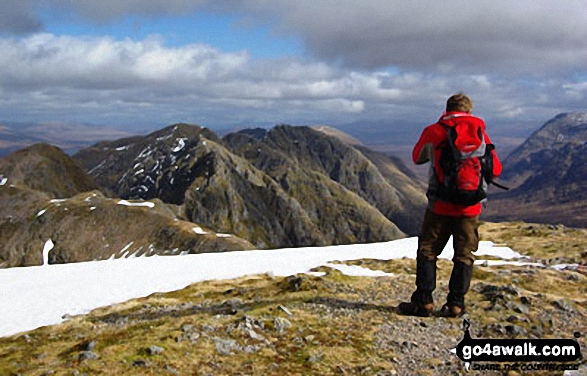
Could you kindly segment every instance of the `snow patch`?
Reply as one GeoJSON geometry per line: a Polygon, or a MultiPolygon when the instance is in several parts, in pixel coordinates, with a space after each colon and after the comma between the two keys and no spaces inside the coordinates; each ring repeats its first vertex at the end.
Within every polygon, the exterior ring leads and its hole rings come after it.
{"type": "Polygon", "coordinates": [[[45,242],[42,254],[43,256],[43,266],[47,266],[49,265],[49,261],[48,256],[50,251],[54,248],[54,244],[52,240],[50,239],[45,242]]]}
{"type": "Polygon", "coordinates": [[[150,146],[148,146],[148,147],[141,151],[141,152],[137,158],[146,158],[146,157],[151,155],[153,151],[152,151],[150,146]]]}
{"type": "Polygon", "coordinates": [[[127,146],[118,147],[117,146],[116,151],[123,151],[128,149],[129,147],[129,145],[125,145],[127,146]]]}
{"type": "Polygon", "coordinates": [[[0,180],[0,186],[2,186],[6,184],[8,180],[8,178],[4,177],[3,176],[0,180]]]}
{"type": "Polygon", "coordinates": [[[43,215],[46,211],[46,209],[44,209],[42,210],[37,213],[37,217],[39,217],[43,215]]]}
{"type": "Polygon", "coordinates": [[[134,243],[134,241],[132,241],[126,245],[119,253],[120,254],[121,254],[129,249],[134,243]]]}
{"type": "Polygon", "coordinates": [[[172,137],[172,134],[168,135],[161,137],[159,137],[155,140],[159,141],[163,141],[168,139],[172,137]]]}
{"type": "Polygon", "coordinates": [[[234,235],[222,233],[217,233],[216,236],[220,238],[226,238],[231,237],[234,235]]]}
{"type": "Polygon", "coordinates": [[[100,164],[93,168],[88,172],[90,175],[94,173],[96,170],[101,168],[106,162],[106,160],[105,160],[100,163],[100,164]]]}
{"type": "Polygon", "coordinates": [[[121,200],[116,204],[123,205],[133,207],[147,207],[151,208],[155,207],[155,204],[151,202],[138,202],[132,203],[125,200],[121,200]]]}
{"type": "Polygon", "coordinates": [[[194,227],[193,230],[196,234],[201,235],[205,235],[209,233],[205,231],[200,227],[194,227]]]}
{"type": "Polygon", "coordinates": [[[529,262],[517,261],[495,260],[476,260],[473,264],[477,265],[489,267],[496,266],[525,266],[542,267],[546,267],[546,264],[529,262]]]}
{"type": "Polygon", "coordinates": [[[184,148],[186,144],[185,141],[188,139],[186,138],[179,138],[175,140],[178,142],[178,145],[173,148],[172,151],[172,152],[176,153],[180,151],[184,148]]]}

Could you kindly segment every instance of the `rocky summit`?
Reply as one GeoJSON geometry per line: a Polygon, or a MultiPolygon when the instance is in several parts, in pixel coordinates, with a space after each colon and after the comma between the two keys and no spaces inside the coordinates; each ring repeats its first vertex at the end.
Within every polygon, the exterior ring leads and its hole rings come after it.
{"type": "Polygon", "coordinates": [[[505,159],[502,179],[512,188],[509,192],[497,194],[493,197],[487,212],[487,218],[494,220],[514,219],[546,223],[560,223],[572,226],[583,227],[587,226],[587,113],[572,113],[559,115],[546,123],[505,159]]]}

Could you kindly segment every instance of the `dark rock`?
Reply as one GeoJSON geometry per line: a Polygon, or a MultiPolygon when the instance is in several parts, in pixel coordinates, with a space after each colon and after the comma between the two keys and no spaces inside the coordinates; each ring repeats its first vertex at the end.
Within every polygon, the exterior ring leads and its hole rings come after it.
{"type": "Polygon", "coordinates": [[[530,299],[528,297],[522,296],[520,298],[520,302],[525,305],[530,305],[532,304],[530,299]]]}
{"type": "Polygon", "coordinates": [[[574,312],[574,309],[565,301],[561,299],[550,302],[554,305],[553,306],[560,310],[567,312],[574,312]]]}
{"type": "Polygon", "coordinates": [[[505,328],[506,332],[509,334],[516,336],[523,336],[527,334],[527,330],[519,326],[515,325],[506,325],[505,328]]]}
{"type": "Polygon", "coordinates": [[[516,316],[512,316],[514,315],[510,316],[506,319],[506,321],[511,323],[519,321],[519,318],[516,316]]]}
{"type": "Polygon", "coordinates": [[[85,351],[92,351],[94,350],[97,343],[97,341],[93,340],[94,341],[90,341],[82,345],[82,350],[85,351]]]}
{"type": "Polygon", "coordinates": [[[146,360],[142,359],[136,359],[132,364],[133,367],[150,367],[151,365],[151,363],[146,360]]]}

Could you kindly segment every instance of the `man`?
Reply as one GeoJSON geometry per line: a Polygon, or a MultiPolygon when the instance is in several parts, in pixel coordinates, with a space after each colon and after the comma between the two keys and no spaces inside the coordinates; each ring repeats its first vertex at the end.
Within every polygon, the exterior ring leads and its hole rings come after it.
{"type": "MultiPolygon", "coordinates": [[[[398,307],[399,314],[422,316],[430,316],[434,308],[432,293],[436,286],[436,261],[452,234],[454,250],[453,268],[449,283],[449,292],[446,303],[441,310],[441,315],[449,317],[459,317],[465,313],[465,297],[471,282],[474,258],[473,253],[478,249],[479,237],[478,233],[479,219],[482,209],[482,202],[485,196],[486,182],[482,175],[477,176],[478,183],[482,185],[467,192],[463,199],[458,191],[461,187],[447,187],[451,184],[460,184],[467,178],[459,176],[449,181],[450,163],[445,162],[454,153],[446,151],[448,147],[458,148],[463,155],[474,156],[469,160],[488,167],[492,176],[496,177],[501,173],[502,165],[493,151],[493,146],[485,131],[485,125],[482,119],[471,115],[472,101],[463,94],[455,94],[447,100],[446,111],[438,122],[425,128],[413,151],[413,161],[417,164],[431,163],[430,179],[427,194],[429,203],[422,225],[418,243],[416,281],[416,291],[412,294],[410,302],[401,303],[398,307]],[[487,149],[489,157],[484,160],[492,162],[484,163],[479,157],[485,155],[487,149]]],[[[471,172],[480,171],[482,167],[471,167],[471,172]]],[[[461,174],[460,170],[452,175],[461,174]]],[[[453,157],[453,164],[465,162],[455,162],[453,157]]]]}

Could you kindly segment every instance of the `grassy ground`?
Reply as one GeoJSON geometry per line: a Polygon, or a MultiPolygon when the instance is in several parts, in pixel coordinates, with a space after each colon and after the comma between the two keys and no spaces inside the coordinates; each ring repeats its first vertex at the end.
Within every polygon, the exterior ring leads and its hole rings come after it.
{"type": "MultiPolygon", "coordinates": [[[[283,278],[266,275],[250,276],[233,280],[202,282],[172,293],[159,294],[96,310],[87,315],[70,318],[60,325],[41,328],[27,333],[0,339],[0,375],[95,375],[312,375],[350,374],[383,375],[405,374],[440,375],[464,373],[463,363],[449,352],[463,337],[461,320],[435,317],[423,318],[398,316],[394,308],[399,302],[409,299],[415,280],[415,262],[407,260],[360,260],[352,263],[366,268],[394,273],[387,277],[350,277],[328,268],[318,268],[326,275],[318,276],[304,274],[283,278]]],[[[547,268],[502,266],[498,267],[476,267],[468,302],[473,338],[573,338],[576,332],[583,335],[579,340],[585,352],[587,276],[574,271],[559,271],[547,268]]],[[[575,245],[584,242],[583,232],[549,229],[555,233],[544,236],[540,227],[534,235],[526,224],[485,224],[481,231],[485,239],[508,245],[520,243],[525,248],[516,250],[542,260],[558,257],[574,257],[582,253],[575,245]],[[547,245],[549,236],[564,236],[566,246],[553,253],[547,245]]],[[[451,261],[440,260],[435,301],[441,305],[446,294],[451,261]]]]}

